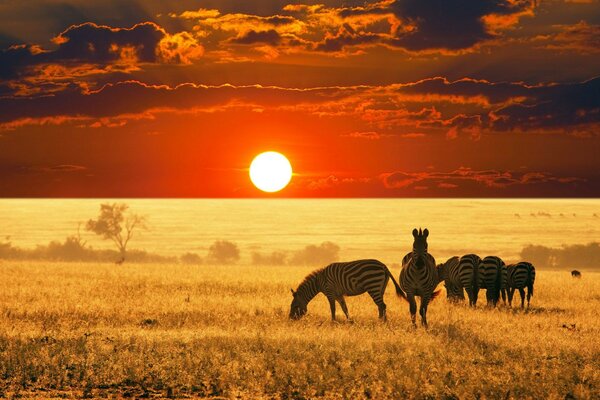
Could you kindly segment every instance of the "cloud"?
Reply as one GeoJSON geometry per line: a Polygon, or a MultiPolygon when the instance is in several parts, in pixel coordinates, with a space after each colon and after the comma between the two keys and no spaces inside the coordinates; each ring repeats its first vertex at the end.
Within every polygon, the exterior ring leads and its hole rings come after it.
{"type": "Polygon", "coordinates": [[[272,45],[277,45],[281,41],[281,37],[276,30],[271,29],[264,31],[258,31],[250,30],[244,33],[233,39],[232,38],[232,43],[242,44],[247,45],[251,44],[262,43],[272,45]]]}
{"type": "Polygon", "coordinates": [[[544,172],[531,172],[491,170],[476,170],[466,167],[462,167],[449,172],[428,171],[418,172],[404,172],[400,171],[384,173],[379,176],[385,188],[390,189],[402,189],[411,187],[415,189],[419,186],[424,187],[431,186],[435,186],[442,189],[455,189],[464,185],[473,183],[484,187],[501,189],[516,185],[525,185],[551,183],[568,184],[576,183],[585,181],[584,179],[573,177],[558,177],[553,174],[544,172]]]}
{"type": "Polygon", "coordinates": [[[50,65],[57,65],[66,71],[84,68],[89,73],[111,72],[103,67],[118,65],[131,68],[146,63],[189,63],[203,54],[203,47],[188,33],[182,32],[172,35],[153,22],[140,23],[128,28],[115,28],[90,22],[71,26],[52,39],[57,48],[48,51],[37,45],[27,45],[13,46],[0,52],[0,78],[11,79],[39,75],[50,65]]]}
{"type": "Polygon", "coordinates": [[[332,118],[351,118],[360,122],[364,130],[348,133],[347,137],[376,139],[408,131],[419,130],[443,132],[449,140],[464,135],[478,141],[484,133],[507,131],[567,133],[583,137],[595,136],[600,122],[600,78],[578,83],[550,84],[532,86],[521,83],[497,83],[467,78],[452,82],[442,78],[432,78],[411,83],[380,86],[337,86],[300,89],[257,85],[240,86],[228,85],[213,86],[188,84],[174,86],[145,84],[137,81],[127,81],[106,85],[97,90],[69,86],[51,96],[37,96],[33,98],[0,98],[0,129],[14,130],[27,125],[54,125],[62,123],[84,123],[96,126],[121,126],[129,120],[154,118],[157,113],[174,112],[206,112],[225,111],[232,108],[256,110],[274,110],[332,118]],[[89,122],[89,118],[101,120],[89,122]]]}
{"type": "Polygon", "coordinates": [[[573,25],[562,25],[554,26],[559,32],[536,36],[530,39],[535,46],[552,52],[575,53],[586,55],[595,55],[600,54],[600,46],[597,45],[600,43],[600,25],[592,25],[583,20],[573,25]]]}

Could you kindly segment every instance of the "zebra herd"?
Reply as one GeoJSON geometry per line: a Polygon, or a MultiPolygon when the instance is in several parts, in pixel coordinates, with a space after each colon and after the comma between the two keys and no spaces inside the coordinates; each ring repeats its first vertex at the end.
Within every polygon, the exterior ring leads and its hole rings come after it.
{"type": "Polygon", "coordinates": [[[380,320],[386,321],[386,305],[383,298],[389,279],[393,281],[397,296],[403,298],[408,302],[412,325],[416,326],[416,296],[421,298],[419,310],[422,325],[427,327],[427,306],[441,291],[436,290],[439,283],[444,282],[448,299],[452,302],[464,301],[466,290],[470,306],[476,307],[479,291],[485,289],[488,306],[495,307],[501,297],[505,305],[507,301],[511,308],[515,290],[520,292],[522,309],[526,297],[528,308],[532,294],[535,277],[535,268],[531,263],[523,262],[507,265],[497,256],[488,256],[482,259],[474,254],[452,257],[444,263],[436,265],[434,257],[428,252],[427,239],[429,235],[428,229],[414,229],[412,233],[414,238],[413,250],[404,256],[398,283],[384,263],[372,259],[333,263],[308,275],[298,287],[296,291],[291,290],[293,296],[289,317],[293,319],[299,319],[307,313],[307,304],[319,293],[323,293],[329,301],[331,317],[335,322],[336,302],[339,303],[347,319],[351,319],[343,296],[352,296],[368,293],[378,307],[380,320]]]}

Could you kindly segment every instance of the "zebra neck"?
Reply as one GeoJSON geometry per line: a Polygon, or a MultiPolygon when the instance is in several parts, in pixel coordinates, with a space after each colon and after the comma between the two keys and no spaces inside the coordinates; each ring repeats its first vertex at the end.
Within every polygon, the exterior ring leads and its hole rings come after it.
{"type": "Polygon", "coordinates": [[[318,278],[317,276],[313,276],[306,280],[298,287],[297,291],[297,295],[301,299],[307,304],[321,291],[321,289],[318,278]]]}

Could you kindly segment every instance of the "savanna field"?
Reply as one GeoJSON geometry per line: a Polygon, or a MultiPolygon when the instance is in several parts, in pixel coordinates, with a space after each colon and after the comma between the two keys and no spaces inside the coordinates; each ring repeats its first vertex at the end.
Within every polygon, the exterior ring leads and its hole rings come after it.
{"type": "MultiPolygon", "coordinates": [[[[313,267],[206,266],[88,263],[1,261],[3,278],[0,282],[0,397],[14,398],[149,397],[265,398],[282,399],[321,398],[551,398],[600,398],[600,323],[597,316],[600,303],[600,274],[584,271],[582,279],[572,279],[568,272],[538,270],[531,308],[528,312],[501,306],[496,310],[485,309],[485,294],[481,292],[477,309],[447,304],[444,293],[429,306],[429,330],[411,328],[407,303],[395,296],[391,281],[385,298],[388,308],[388,323],[379,323],[376,307],[368,295],[346,298],[354,323],[347,323],[338,305],[338,323],[331,323],[328,304],[322,294],[310,303],[308,316],[298,322],[288,320],[291,291],[313,267]]],[[[397,277],[398,267],[391,271],[397,277]]]]}

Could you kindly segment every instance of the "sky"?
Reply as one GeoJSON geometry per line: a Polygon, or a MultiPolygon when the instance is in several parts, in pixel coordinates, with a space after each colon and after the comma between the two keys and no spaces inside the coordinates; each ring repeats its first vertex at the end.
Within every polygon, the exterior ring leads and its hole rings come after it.
{"type": "Polygon", "coordinates": [[[600,197],[600,5],[598,0],[388,0],[379,1],[203,0],[158,1],[92,0],[0,1],[0,197],[152,197],[236,198],[255,197],[480,197],[600,197]],[[287,188],[275,194],[260,193],[248,179],[248,167],[255,155],[272,149],[288,156],[296,174],[287,188]]]}

